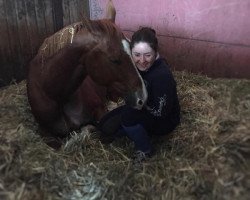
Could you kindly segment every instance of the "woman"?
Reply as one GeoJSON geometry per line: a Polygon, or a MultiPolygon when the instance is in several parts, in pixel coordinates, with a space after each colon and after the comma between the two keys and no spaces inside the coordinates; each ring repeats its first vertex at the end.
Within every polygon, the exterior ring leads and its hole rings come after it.
{"type": "Polygon", "coordinates": [[[150,140],[151,136],[156,135],[163,135],[173,131],[180,121],[180,110],[176,87],[176,83],[165,59],[160,57],[158,51],[158,41],[156,35],[155,30],[147,27],[144,27],[135,32],[132,37],[130,45],[133,59],[137,68],[145,83],[148,94],[148,98],[146,106],[141,110],[137,110],[125,105],[112,111],[103,118],[100,123],[100,128],[103,133],[102,141],[112,141],[115,135],[125,135],[133,141],[135,145],[135,159],[140,162],[151,156],[153,149],[150,140]]]}

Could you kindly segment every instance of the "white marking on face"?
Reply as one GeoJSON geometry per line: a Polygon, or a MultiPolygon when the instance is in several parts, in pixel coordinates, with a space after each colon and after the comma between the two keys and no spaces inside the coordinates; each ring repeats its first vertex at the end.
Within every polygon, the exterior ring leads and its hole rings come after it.
{"type": "Polygon", "coordinates": [[[124,39],[123,38],[122,43],[123,47],[125,52],[130,56],[131,56],[131,52],[129,42],[124,39]]]}
{"type": "MultiPolygon", "coordinates": [[[[129,42],[123,39],[122,42],[124,50],[129,56],[137,73],[141,81],[142,85],[142,94],[138,95],[140,94],[137,95],[141,97],[144,103],[146,102],[148,95],[145,84],[140,74],[132,57],[130,47],[129,42]]],[[[137,109],[141,109],[143,105],[137,105],[137,109]]]]}

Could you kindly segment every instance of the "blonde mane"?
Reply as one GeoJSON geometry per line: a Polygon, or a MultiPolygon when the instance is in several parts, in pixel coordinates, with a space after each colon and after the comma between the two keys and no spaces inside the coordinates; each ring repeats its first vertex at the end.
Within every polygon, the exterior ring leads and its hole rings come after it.
{"type": "Polygon", "coordinates": [[[72,24],[65,27],[49,37],[45,39],[38,51],[38,55],[41,55],[43,59],[45,59],[57,53],[60,49],[64,48],[67,44],[72,43],[74,37],[76,33],[80,30],[82,26],[82,22],[79,22],[72,24]]]}
{"type": "Polygon", "coordinates": [[[42,63],[44,63],[47,59],[55,54],[60,50],[66,46],[68,44],[72,43],[75,36],[80,30],[84,29],[88,31],[94,36],[100,38],[103,42],[105,37],[109,41],[118,37],[120,38],[122,37],[122,33],[118,27],[113,23],[109,20],[105,19],[101,20],[94,20],[92,21],[86,18],[85,18],[80,22],[78,22],[67,26],[45,39],[38,51],[38,55],[40,55],[42,63]]]}

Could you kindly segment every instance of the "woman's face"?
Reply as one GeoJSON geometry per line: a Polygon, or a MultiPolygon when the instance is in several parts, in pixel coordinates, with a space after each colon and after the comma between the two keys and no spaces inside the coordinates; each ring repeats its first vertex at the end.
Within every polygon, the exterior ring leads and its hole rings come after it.
{"type": "Polygon", "coordinates": [[[139,43],[135,43],[134,47],[132,49],[132,56],[133,60],[135,63],[137,68],[141,71],[147,71],[152,65],[156,58],[156,52],[150,47],[148,43],[144,42],[137,42],[139,43]]]}

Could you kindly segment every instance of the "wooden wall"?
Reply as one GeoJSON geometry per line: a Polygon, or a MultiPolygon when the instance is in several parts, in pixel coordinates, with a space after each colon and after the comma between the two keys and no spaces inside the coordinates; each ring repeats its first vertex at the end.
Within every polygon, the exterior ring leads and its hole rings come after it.
{"type": "Polygon", "coordinates": [[[25,78],[26,72],[26,67],[28,62],[36,53],[44,38],[49,35],[60,29],[64,26],[80,20],[83,15],[89,16],[88,0],[0,0],[0,87],[8,84],[12,81],[19,81],[25,78]]]}

